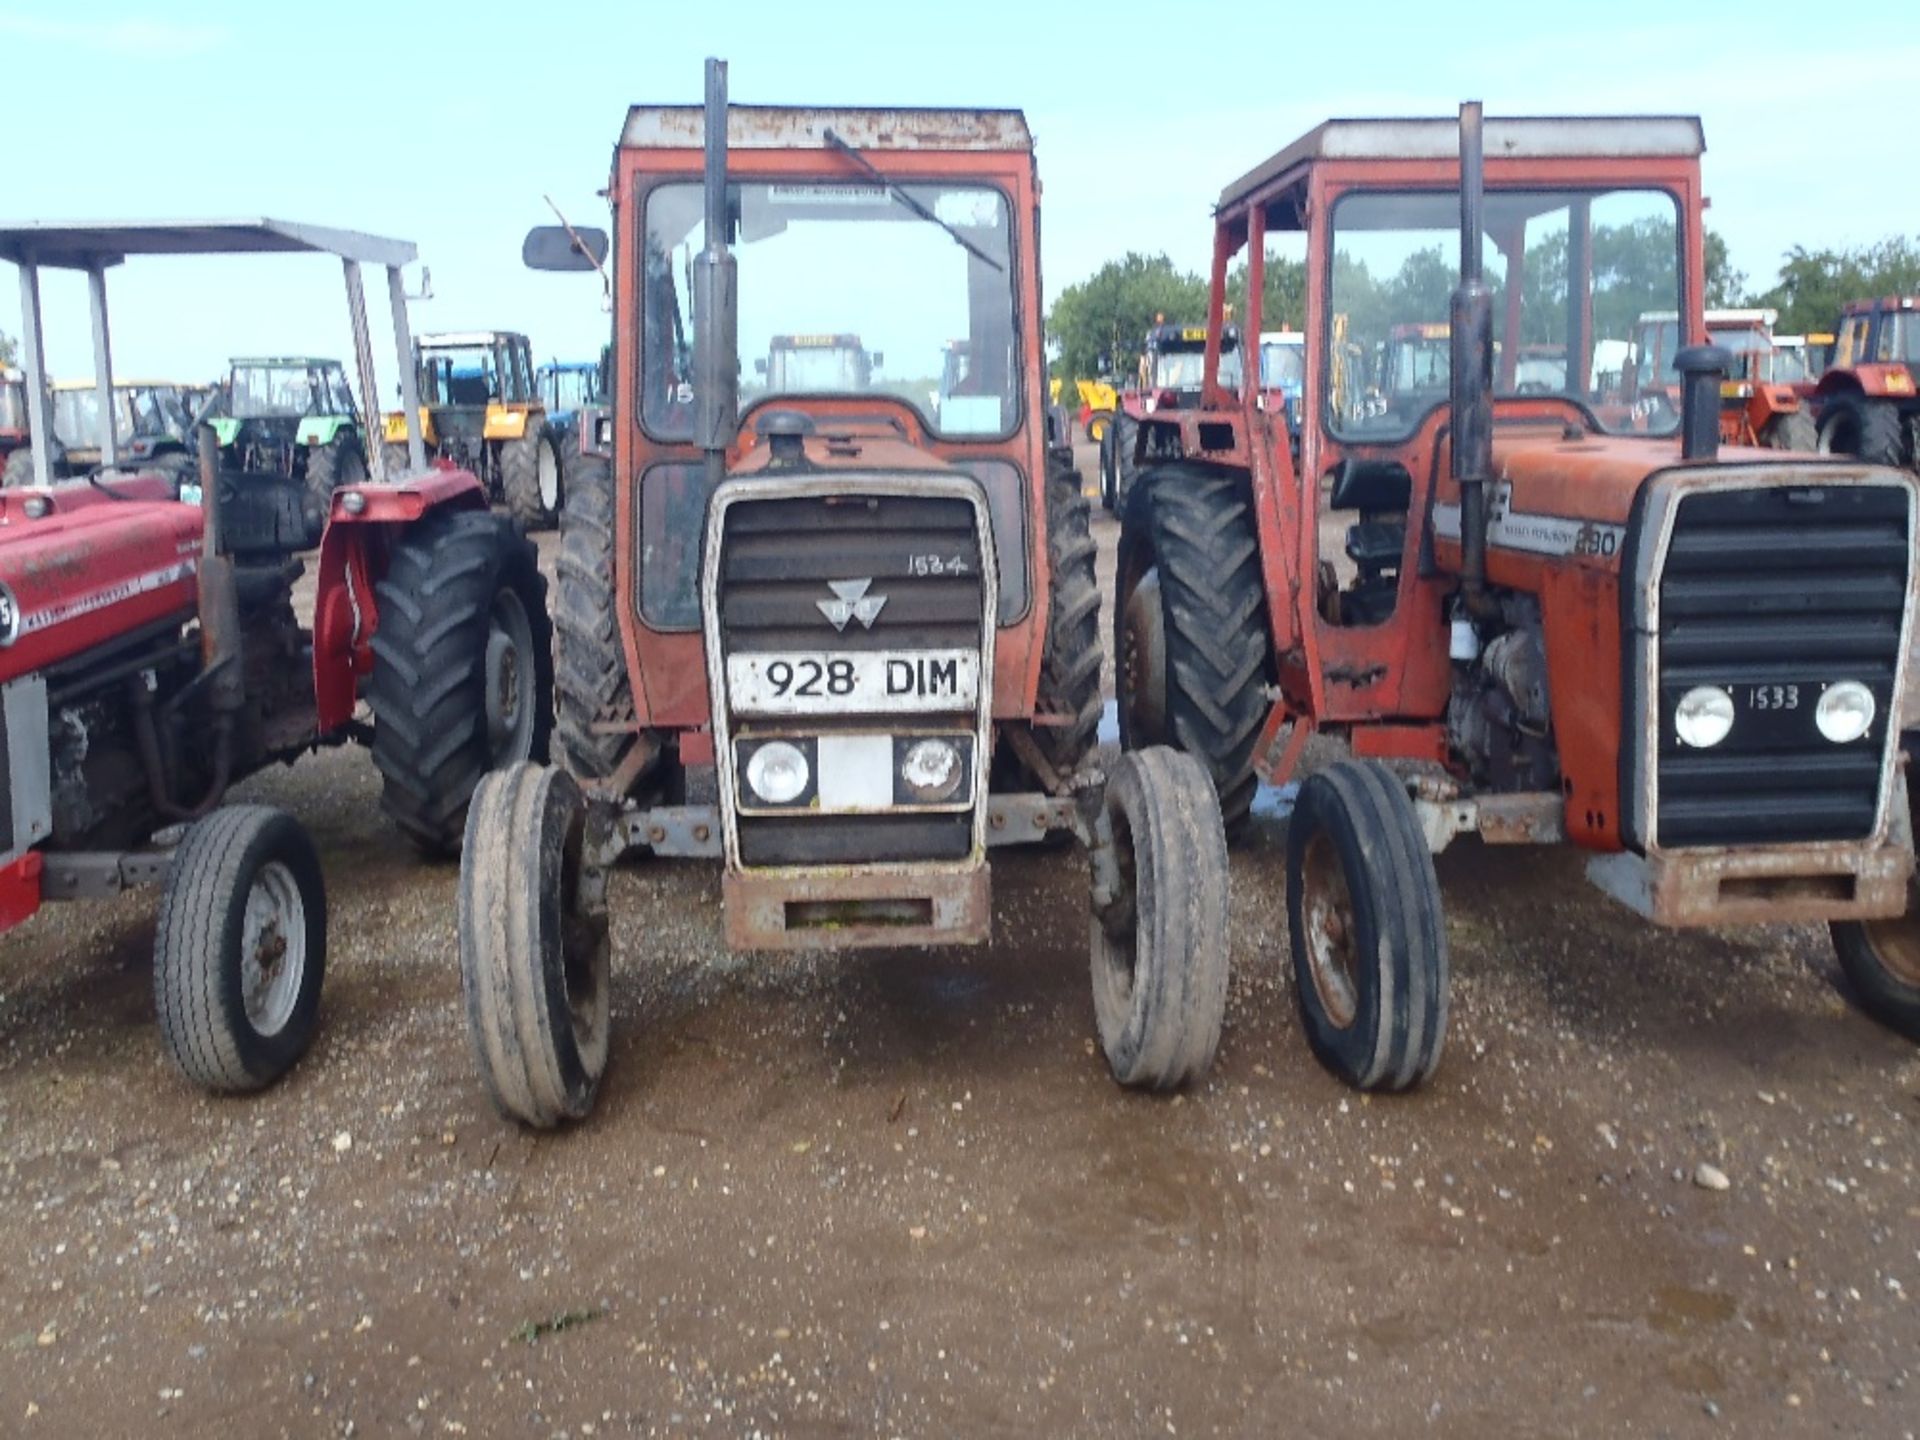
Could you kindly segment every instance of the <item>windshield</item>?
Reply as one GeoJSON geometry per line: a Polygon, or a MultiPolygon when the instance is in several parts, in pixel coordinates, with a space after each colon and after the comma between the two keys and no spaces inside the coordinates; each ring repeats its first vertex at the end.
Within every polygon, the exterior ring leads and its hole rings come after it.
{"type": "Polygon", "coordinates": [[[487,346],[462,346],[422,350],[419,380],[421,404],[429,406],[460,407],[484,407],[503,393],[494,349],[487,346]]]}
{"type": "Polygon", "coordinates": [[[267,418],[297,418],[315,415],[345,415],[351,413],[351,401],[346,389],[343,372],[337,367],[240,365],[233,368],[229,414],[238,419],[267,418]]]}
{"type": "Polygon", "coordinates": [[[1299,390],[1304,382],[1304,342],[1269,342],[1261,345],[1261,384],[1263,388],[1272,389],[1299,390]]]}
{"type": "Polygon", "coordinates": [[[565,412],[600,403],[596,369],[568,369],[550,370],[544,378],[546,404],[549,410],[565,412]]]}
{"type": "MultiPolygon", "coordinates": [[[[1197,349],[1161,350],[1156,354],[1152,378],[1152,388],[1197,391],[1201,388],[1204,365],[1204,350],[1197,349]]],[[[1229,390],[1237,390],[1243,377],[1239,350],[1224,350],[1220,363],[1219,384],[1229,390]]]]}
{"type": "Polygon", "coordinates": [[[1766,381],[1774,379],[1773,369],[1774,345],[1769,332],[1757,326],[1743,326],[1735,328],[1709,328],[1709,339],[1712,344],[1726,349],[1731,354],[1730,378],[1753,381],[1766,381]]]}
{"type": "MultiPolygon", "coordinates": [[[[1605,428],[1665,431],[1678,422],[1671,406],[1651,403],[1653,392],[1672,381],[1647,374],[1641,319],[1677,315],[1681,304],[1677,203],[1665,192],[1638,190],[1546,192],[1489,190],[1484,199],[1485,281],[1493,296],[1496,395],[1556,393],[1585,404],[1605,428]],[[1567,358],[1554,364],[1526,363],[1553,345],[1567,358]]],[[[1335,202],[1330,260],[1331,334],[1341,337],[1327,373],[1349,380],[1332,388],[1343,400],[1330,419],[1340,438],[1368,441],[1405,439],[1431,410],[1445,402],[1450,368],[1446,330],[1451,292],[1458,283],[1459,201],[1455,191],[1347,194],[1335,202]]],[[[1673,345],[1659,347],[1669,367],[1673,345]]]]}
{"type": "Polygon", "coordinates": [[[1920,365],[1920,313],[1903,312],[1889,316],[1883,331],[1879,359],[1891,363],[1903,362],[1909,365],[1920,365]]]}
{"type": "MultiPolygon", "coordinates": [[[[980,186],[907,183],[898,188],[955,233],[924,217],[878,182],[740,183],[729,187],[737,220],[732,240],[738,268],[738,353],[751,372],[743,377],[743,404],[780,394],[869,392],[897,398],[917,409],[935,431],[949,437],[1007,435],[1018,421],[1020,361],[1015,332],[1009,206],[999,191],[980,186]],[[969,358],[965,378],[953,380],[945,362],[959,336],[969,358]],[[822,349],[791,344],[795,337],[827,337],[822,349]]],[[[656,186],[647,199],[642,324],[643,417],[649,429],[666,438],[688,438],[692,431],[693,257],[705,245],[702,188],[695,183],[656,186]]]]}
{"type": "Polygon", "coordinates": [[[68,447],[98,447],[101,443],[100,411],[97,389],[56,389],[53,395],[53,424],[56,437],[68,447]]]}

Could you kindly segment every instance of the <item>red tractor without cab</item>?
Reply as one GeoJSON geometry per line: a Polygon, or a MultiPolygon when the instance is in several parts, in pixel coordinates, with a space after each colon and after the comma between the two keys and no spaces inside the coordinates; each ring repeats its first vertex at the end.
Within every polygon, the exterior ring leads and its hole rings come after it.
{"type": "MultiPolygon", "coordinates": [[[[103,897],[145,883],[162,887],[154,954],[157,1010],[167,1052],[188,1078],[217,1091],[264,1087],[300,1058],[315,1031],[326,952],[326,901],[316,849],[295,818],[261,805],[222,806],[229,787],[249,773],[331,743],[366,742],[383,777],[385,810],[422,849],[443,853],[460,843],[468,800],[483,771],[497,764],[545,757],[551,721],[550,629],[532,547],[509,521],[490,515],[475,477],[453,469],[426,470],[417,427],[409,435],[415,471],[340,488],[327,509],[302,481],[275,471],[221,469],[213,428],[199,428],[199,468],[120,466],[110,431],[102,467],[80,478],[49,484],[47,454],[36,447],[39,484],[0,491],[0,706],[3,710],[5,804],[0,804],[0,931],[21,924],[45,901],[103,897]],[[296,618],[292,587],[317,555],[317,596],[310,630],[296,618]]],[[[27,224],[0,227],[0,256],[22,267],[27,395],[41,399],[34,432],[49,432],[38,301],[43,268],[82,270],[93,288],[99,390],[112,393],[104,274],[129,255],[317,252],[343,262],[365,414],[377,398],[360,267],[386,267],[405,387],[412,388],[400,267],[415,258],[411,243],[273,220],[214,224],[27,224]]]]}

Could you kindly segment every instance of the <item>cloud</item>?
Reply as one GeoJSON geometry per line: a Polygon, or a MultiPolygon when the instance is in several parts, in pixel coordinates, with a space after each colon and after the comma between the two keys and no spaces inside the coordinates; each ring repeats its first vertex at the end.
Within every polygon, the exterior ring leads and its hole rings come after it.
{"type": "Polygon", "coordinates": [[[0,33],[101,52],[161,59],[188,58],[220,48],[230,36],[225,27],[138,19],[87,21],[42,18],[0,11],[0,33]]]}

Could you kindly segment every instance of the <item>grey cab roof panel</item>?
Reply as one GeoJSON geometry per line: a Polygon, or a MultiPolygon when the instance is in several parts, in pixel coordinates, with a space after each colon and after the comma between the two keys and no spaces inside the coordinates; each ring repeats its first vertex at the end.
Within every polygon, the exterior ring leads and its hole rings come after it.
{"type": "Polygon", "coordinates": [[[367,264],[402,266],[418,258],[414,243],[347,230],[262,217],[241,219],[157,221],[42,221],[0,222],[0,259],[51,267],[83,269],[119,263],[129,255],[194,255],[254,253],[323,253],[367,264]]]}
{"type": "MultiPolygon", "coordinates": [[[[1696,158],[1705,151],[1703,126],[1697,115],[1587,117],[1489,117],[1484,121],[1483,142],[1485,158],[1696,158]]],[[[1455,159],[1459,153],[1459,127],[1456,117],[1388,119],[1334,119],[1326,121],[1223,189],[1216,209],[1226,210],[1303,163],[1319,160],[1455,159]]]]}
{"type": "MultiPolygon", "coordinates": [[[[729,110],[729,149],[827,149],[825,133],[828,128],[854,148],[881,151],[920,150],[959,151],[1031,151],[1033,141],[1022,112],[1016,109],[840,108],[732,105],[729,110]]],[[[631,106],[621,139],[622,147],[658,149],[701,149],[704,142],[704,112],[701,106],[631,106]]]]}

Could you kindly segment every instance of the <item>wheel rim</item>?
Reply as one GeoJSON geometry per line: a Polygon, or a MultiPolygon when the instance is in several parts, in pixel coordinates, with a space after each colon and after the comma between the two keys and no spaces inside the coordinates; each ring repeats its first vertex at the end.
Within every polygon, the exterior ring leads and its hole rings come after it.
{"type": "Polygon", "coordinates": [[[1131,1007],[1138,957],[1137,861],[1133,833],[1123,810],[1115,804],[1109,811],[1112,834],[1112,852],[1119,882],[1119,898],[1098,919],[1109,941],[1102,951],[1107,982],[1120,1010],[1131,1007]]]}
{"type": "Polygon", "coordinates": [[[1309,977],[1324,1012],[1337,1028],[1346,1029],[1354,1023],[1358,1010],[1358,961],[1352,900],[1343,866],[1331,837],[1323,831],[1309,839],[1302,859],[1301,890],[1302,929],[1309,977]]]}
{"type": "Polygon", "coordinates": [[[542,506],[546,511],[551,512],[558,508],[560,483],[558,461],[551,446],[541,442],[537,447],[537,473],[539,494],[542,506]]]}
{"type": "Polygon", "coordinates": [[[1132,749],[1162,742],[1166,736],[1163,616],[1160,612],[1158,573],[1150,569],[1129,594],[1123,622],[1120,696],[1126,723],[1125,737],[1132,749]]]}
{"type": "Polygon", "coordinates": [[[295,877],[283,863],[274,860],[263,867],[249,888],[243,919],[240,960],[241,991],[246,1018],[256,1032],[266,1037],[277,1034],[289,1023],[300,996],[307,958],[307,934],[302,893],[295,877]]]}
{"type": "Polygon", "coordinates": [[[517,591],[507,586],[496,593],[490,610],[485,662],[486,715],[491,763],[495,767],[530,758],[536,711],[534,654],[531,621],[524,603],[517,591]]]}
{"type": "Polygon", "coordinates": [[[1868,943],[1880,965],[1902,985],[1920,989],[1920,915],[1913,909],[1913,896],[1910,889],[1908,913],[1896,918],[1863,922],[1862,928],[1868,943]]]}
{"type": "Polygon", "coordinates": [[[1835,410],[1831,417],[1821,429],[1818,438],[1818,449],[1821,454],[1851,455],[1857,453],[1859,446],[1853,412],[1843,407],[1835,410]]]}
{"type": "Polygon", "coordinates": [[[607,946],[609,942],[604,915],[585,903],[582,887],[583,824],[577,813],[571,821],[563,850],[562,885],[562,975],[569,1020],[584,1067],[595,1074],[604,1063],[609,1021],[607,946]]]}

